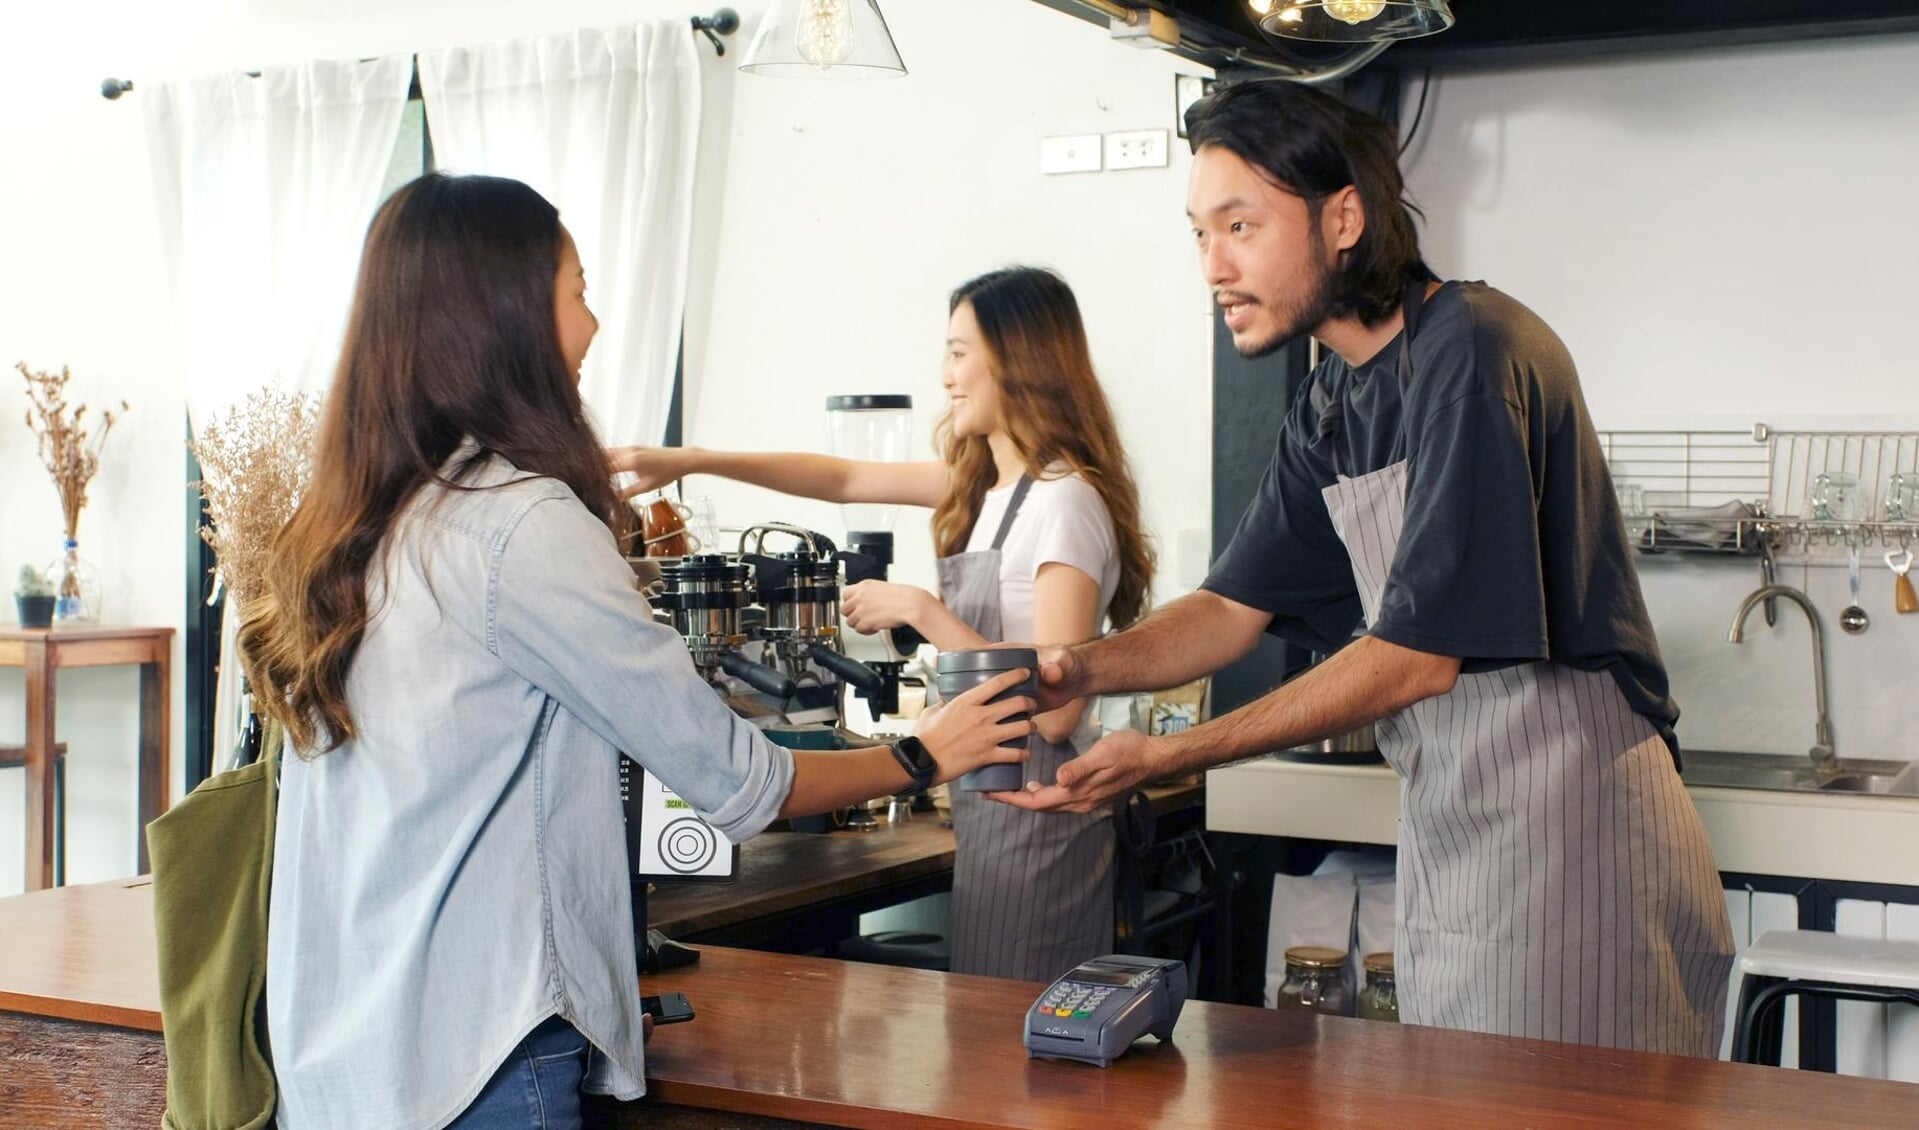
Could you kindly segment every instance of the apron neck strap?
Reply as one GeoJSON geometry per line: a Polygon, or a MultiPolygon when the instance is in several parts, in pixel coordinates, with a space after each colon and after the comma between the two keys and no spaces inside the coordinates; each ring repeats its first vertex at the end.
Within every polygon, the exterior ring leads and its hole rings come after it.
{"type": "Polygon", "coordinates": [[[1402,393],[1408,388],[1412,379],[1412,345],[1425,300],[1429,280],[1422,277],[1408,283],[1403,294],[1402,303],[1403,327],[1400,352],[1397,359],[1396,374],[1402,393]]]}
{"type": "MultiPolygon", "coordinates": [[[[1403,325],[1396,365],[1396,376],[1403,399],[1412,379],[1412,345],[1424,305],[1429,279],[1423,277],[1409,282],[1402,293],[1402,315],[1403,325]]],[[[1309,391],[1319,412],[1313,442],[1315,446],[1323,445],[1329,455],[1336,475],[1342,478],[1346,475],[1343,454],[1343,404],[1338,397],[1324,394],[1316,384],[1309,391]]],[[[1403,452],[1405,444],[1405,422],[1402,414],[1401,434],[1395,445],[1395,453],[1403,452]]]]}
{"type": "Polygon", "coordinates": [[[990,548],[995,551],[1000,550],[1014,520],[1032,484],[1032,477],[1023,473],[1014,488],[1006,510],[998,527],[990,548]]]}

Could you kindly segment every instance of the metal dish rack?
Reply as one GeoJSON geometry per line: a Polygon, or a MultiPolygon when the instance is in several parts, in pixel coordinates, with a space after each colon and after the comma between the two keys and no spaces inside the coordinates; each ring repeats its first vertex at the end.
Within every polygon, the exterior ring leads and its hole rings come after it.
{"type": "Polygon", "coordinates": [[[1620,496],[1628,529],[1636,545],[1645,552],[1683,551],[1729,554],[1804,553],[1817,556],[1842,555],[1851,550],[1912,548],[1919,540],[1919,433],[1881,431],[1819,432],[1776,430],[1759,423],[1749,431],[1600,431],[1599,439],[1620,496]],[[1835,486],[1852,491],[1851,504],[1834,511],[1835,486]]]}

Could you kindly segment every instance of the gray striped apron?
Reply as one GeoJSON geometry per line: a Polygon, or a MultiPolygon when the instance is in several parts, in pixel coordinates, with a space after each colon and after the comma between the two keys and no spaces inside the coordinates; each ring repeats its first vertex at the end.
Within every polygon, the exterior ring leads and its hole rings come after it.
{"type": "MultiPolygon", "coordinates": [[[[1402,780],[1395,944],[1401,1017],[1406,1022],[1585,1044],[1711,1057],[1717,1055],[1733,947],[1718,871],[1702,824],[1655,726],[1632,710],[1610,674],[1544,661],[1460,676],[1453,690],[1388,716],[1378,723],[1379,748],[1402,780]]],[[[1322,492],[1334,526],[1349,552],[1366,622],[1375,622],[1404,522],[1407,466],[1403,458],[1374,473],[1339,480],[1322,492]]],[[[1399,377],[1403,392],[1410,377],[1410,343],[1424,291],[1408,295],[1399,377]]]]}
{"type": "MultiPolygon", "coordinates": [[[[988,800],[949,784],[956,840],[952,906],[951,971],[1032,981],[1051,981],[1082,961],[1112,951],[1115,845],[1110,813],[1078,815],[1030,812],[988,800]]],[[[942,600],[948,609],[991,643],[1003,639],[1000,593],[1002,546],[1032,482],[1022,475],[989,549],[948,556],[938,561],[942,600]]],[[[1035,734],[1031,740],[1027,779],[1052,782],[1060,765],[1077,755],[1070,743],[1050,743],[1035,734]]]]}

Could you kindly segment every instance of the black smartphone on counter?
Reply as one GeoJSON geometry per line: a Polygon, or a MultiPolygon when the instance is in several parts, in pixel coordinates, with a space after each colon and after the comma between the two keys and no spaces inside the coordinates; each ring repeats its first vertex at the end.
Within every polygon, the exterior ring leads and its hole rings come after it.
{"type": "Polygon", "coordinates": [[[696,1014],[684,994],[673,992],[657,995],[643,996],[641,1001],[644,1011],[653,1018],[656,1026],[693,1020],[696,1014]]]}

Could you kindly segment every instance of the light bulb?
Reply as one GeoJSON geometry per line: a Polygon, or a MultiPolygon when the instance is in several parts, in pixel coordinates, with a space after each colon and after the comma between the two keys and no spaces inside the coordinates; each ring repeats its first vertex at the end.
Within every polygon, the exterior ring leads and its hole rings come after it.
{"type": "Polygon", "coordinates": [[[1350,25],[1356,25],[1372,19],[1379,15],[1385,7],[1385,0],[1324,0],[1322,7],[1327,14],[1350,25]]]}
{"type": "Polygon", "coordinates": [[[842,63],[852,54],[854,35],[850,5],[855,0],[803,0],[798,23],[796,42],[798,53],[807,62],[823,68],[842,63]]]}
{"type": "Polygon", "coordinates": [[[1256,16],[1265,16],[1271,11],[1275,0],[1248,0],[1248,6],[1256,16]]]}

